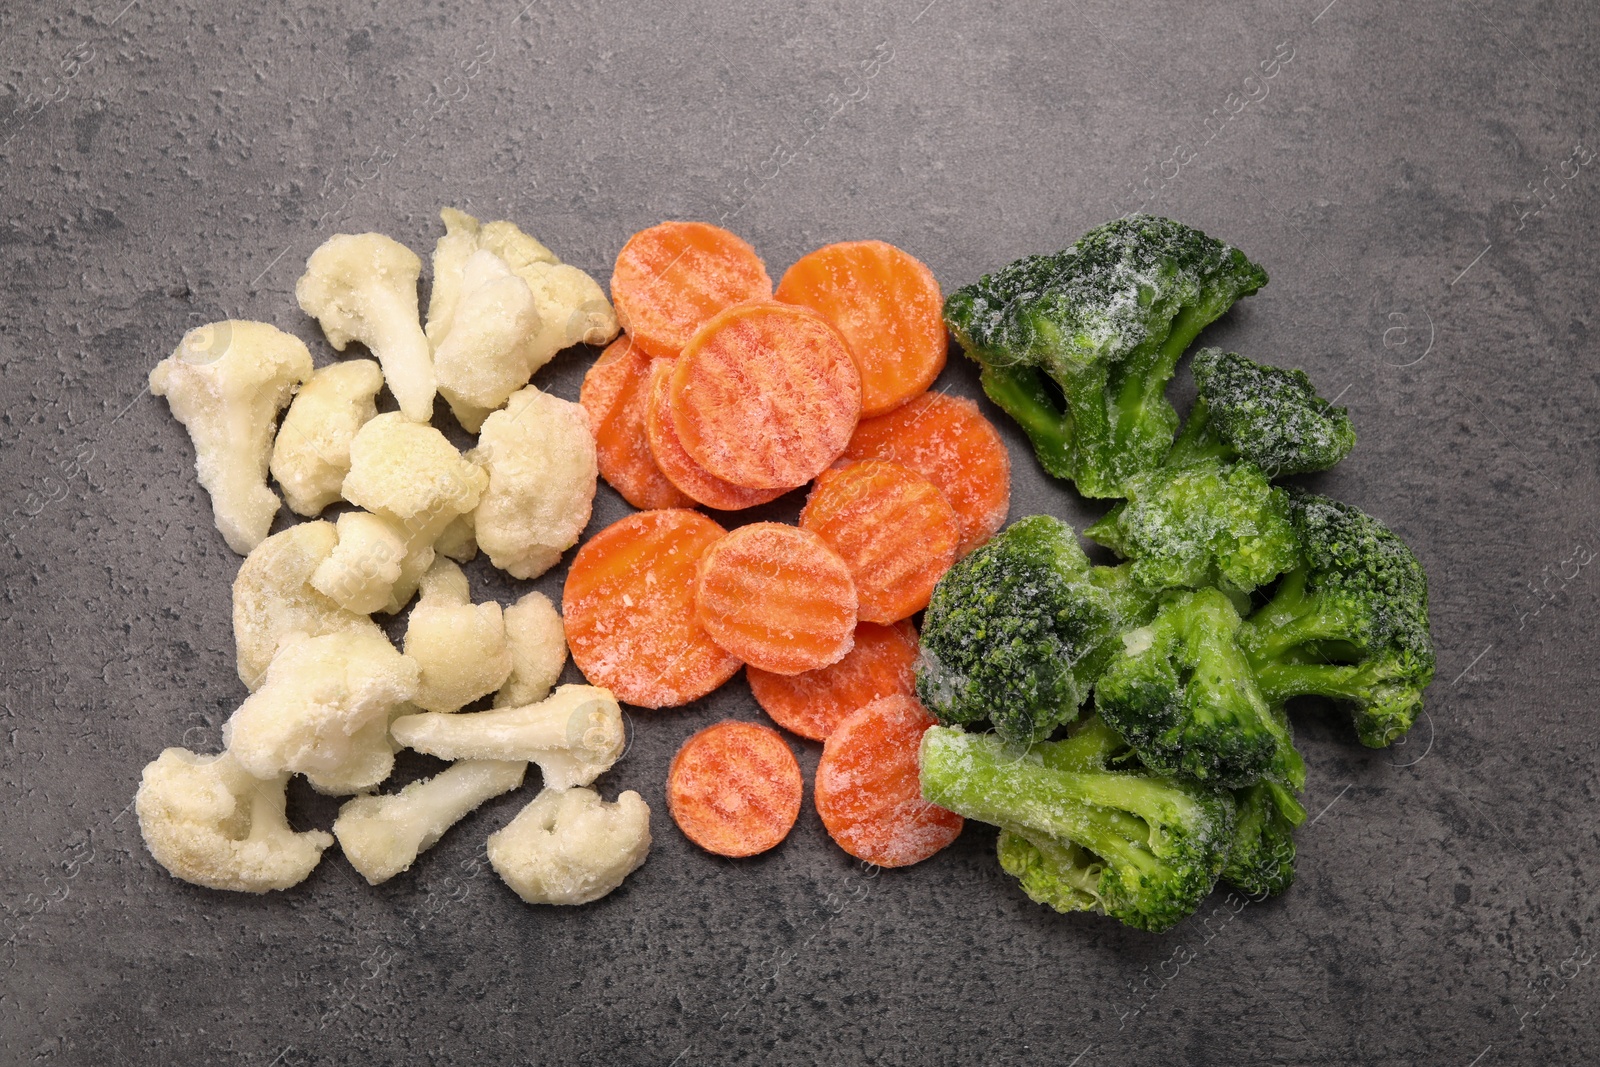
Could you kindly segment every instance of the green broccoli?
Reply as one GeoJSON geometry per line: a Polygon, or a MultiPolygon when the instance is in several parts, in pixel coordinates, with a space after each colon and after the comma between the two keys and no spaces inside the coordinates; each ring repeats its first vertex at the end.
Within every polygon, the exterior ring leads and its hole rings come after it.
{"type": "Polygon", "coordinates": [[[1068,525],[1050,516],[1034,516],[1018,521],[952,567],[935,587],[924,621],[917,670],[917,693],[925,705],[945,724],[989,721],[1004,739],[1024,744],[1044,739],[1059,725],[1073,720],[1105,658],[1111,639],[1132,621],[1127,618],[1154,600],[1117,575],[1095,573],[1112,568],[1092,568],[1068,525]]]}
{"type": "Polygon", "coordinates": [[[1305,821],[1307,813],[1290,788],[1280,782],[1265,779],[1234,794],[1238,813],[1228,857],[1221,876],[1223,880],[1247,893],[1261,896],[1278,894],[1293,882],[1296,854],[1293,832],[1305,821]]]}
{"type": "Polygon", "coordinates": [[[1074,741],[1047,742],[1025,751],[994,737],[936,725],[924,734],[920,752],[922,792],[926,800],[970,818],[1000,826],[1004,832],[999,846],[1002,865],[1019,879],[1030,898],[1063,911],[1096,909],[1143,930],[1165,931],[1192,912],[1216,884],[1232,840],[1234,802],[1230,794],[1153,775],[1092,765],[1079,754],[1053,762],[1051,752],[1074,741]]]}
{"type": "Polygon", "coordinates": [[[1244,621],[1238,639],[1265,699],[1274,706],[1298,695],[1318,695],[1353,704],[1357,734],[1364,745],[1381,748],[1403,736],[1414,722],[1436,663],[1428,622],[1426,575],[1412,551],[1382,523],[1353,506],[1298,491],[1290,497],[1290,514],[1303,554],[1303,562],[1279,581],[1270,601],[1244,621]]]}
{"type": "Polygon", "coordinates": [[[1129,477],[1158,465],[1171,447],[1179,418],[1164,394],[1180,357],[1201,330],[1237,301],[1267,284],[1267,273],[1236,249],[1170,219],[1137,214],[1097,227],[1061,254],[1028,256],[951,294],[943,309],[946,323],[970,356],[982,365],[981,381],[988,396],[1024,428],[1047,472],[1073,481],[1087,497],[1120,497],[1129,477]]]}

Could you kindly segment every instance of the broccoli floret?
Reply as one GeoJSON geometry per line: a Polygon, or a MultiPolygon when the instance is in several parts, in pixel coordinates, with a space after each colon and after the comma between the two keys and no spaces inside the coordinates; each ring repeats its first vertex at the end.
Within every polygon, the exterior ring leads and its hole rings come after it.
{"type": "Polygon", "coordinates": [[[988,720],[1005,740],[1026,744],[1045,738],[1059,725],[1073,720],[1104,660],[1104,650],[1140,604],[1140,594],[1120,576],[1095,574],[1068,525],[1050,516],[1034,516],[1018,521],[951,568],[935,587],[924,621],[917,671],[917,692],[924,704],[945,724],[963,724],[988,720]]]}
{"type": "Polygon", "coordinates": [[[1352,704],[1359,740],[1371,747],[1385,747],[1407,733],[1422,705],[1422,693],[1433,677],[1435,657],[1428,621],[1426,575],[1412,551],[1382,523],[1353,506],[1311,494],[1291,493],[1290,512],[1304,561],[1280,580],[1270,602],[1251,615],[1240,628],[1239,640],[1265,699],[1275,705],[1299,695],[1318,695],[1352,704]]]}
{"type": "Polygon", "coordinates": [[[1196,230],[1166,218],[1134,215],[1096,227],[1063,253],[1027,257],[952,294],[944,306],[945,321],[969,355],[982,365],[981,382],[991,399],[1016,420],[1031,438],[1042,465],[1054,476],[1073,480],[1083,496],[1120,497],[1128,477],[1158,465],[1170,448],[1179,419],[1164,394],[1178,360],[1200,331],[1238,300],[1267,284],[1267,274],[1239,251],[1196,230]]]}
{"type": "Polygon", "coordinates": [[[1214,887],[1232,839],[1235,805],[1230,794],[1149,774],[1090,766],[1075,769],[1051,765],[1050,750],[1074,742],[1047,742],[1023,751],[992,735],[969,734],[953,728],[932,726],[923,736],[920,758],[922,794],[929,801],[965,816],[1002,827],[1001,859],[1007,870],[1019,877],[1029,897],[1063,911],[1094,908],[1138,928],[1161,932],[1190,914],[1214,887]]]}
{"type": "Polygon", "coordinates": [[[1183,429],[1166,461],[1167,466],[1181,466],[1207,457],[1227,461],[1245,458],[1273,477],[1331,469],[1352,450],[1357,436],[1345,408],[1334,407],[1320,397],[1305,372],[1262,365],[1236,354],[1206,347],[1193,356],[1192,365],[1198,396],[1183,429]]]}
{"type": "Polygon", "coordinates": [[[1279,894],[1293,882],[1296,854],[1293,832],[1305,821],[1307,812],[1290,789],[1277,781],[1264,780],[1234,793],[1238,811],[1231,848],[1221,876],[1224,881],[1247,893],[1262,896],[1279,894]]]}

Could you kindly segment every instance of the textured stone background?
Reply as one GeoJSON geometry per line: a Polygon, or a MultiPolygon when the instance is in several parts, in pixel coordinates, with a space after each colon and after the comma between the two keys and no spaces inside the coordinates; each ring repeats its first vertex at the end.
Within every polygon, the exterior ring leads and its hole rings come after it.
{"type": "MultiPolygon", "coordinates": [[[[0,18],[0,450],[3,712],[0,722],[0,1060],[9,1063],[582,1063],[1570,1064],[1593,1061],[1596,1023],[1595,574],[1599,381],[1591,332],[1597,240],[1596,9],[1582,2],[1333,0],[986,5],[965,0],[759,4],[274,4],[230,15],[207,3],[6,4],[0,18]],[[628,233],[666,217],[720,219],[757,244],[775,274],[830,239],[881,236],[922,256],[949,288],[1143,204],[1233,241],[1268,267],[1274,280],[1209,335],[1254,356],[1302,367],[1353,410],[1362,443],[1320,486],[1379,514],[1415,545],[1433,581],[1439,675],[1412,743],[1391,752],[1360,749],[1340,715],[1307,712],[1297,723],[1311,771],[1299,883],[1283,898],[1235,912],[1221,897],[1161,938],[1032,906],[997,871],[982,827],[930,863],[873,877],[830,845],[809,809],[783,848],[750,862],[716,861],[689,847],[666,816],[661,787],[668,758],[688,733],[722,716],[759,717],[741,680],[684,711],[632,714],[633,747],[602,788],[637,788],[655,808],[655,852],[620,892],[583,910],[525,908],[480,861],[483,840],[534,788],[484,808],[393,884],[369,889],[334,852],[300,888],[262,900],[200,890],[171,880],[144,853],[129,805],[141,766],[168,744],[208,748],[244,692],[232,667],[228,587],[238,564],[213,527],[185,434],[143,384],[186,328],[227,315],[272,321],[332,355],[291,297],[300,263],[329,233],[378,228],[426,254],[443,204],[516,221],[601,278],[628,233]]],[[[1083,523],[1094,511],[1039,473],[1008,428],[1017,458],[1013,515],[1050,511],[1083,523]]],[[[572,398],[590,352],[570,352],[538,384],[572,398]]],[[[327,826],[335,805],[297,788],[292,817],[327,826]]],[[[478,594],[510,599],[520,590],[477,563],[478,594]]],[[[956,358],[945,381],[975,395],[970,365],[956,358]]],[[[626,510],[602,488],[593,529],[626,510]]],[[[809,773],[818,747],[794,744],[809,773]]],[[[561,570],[533,585],[559,594],[561,570]]]]}

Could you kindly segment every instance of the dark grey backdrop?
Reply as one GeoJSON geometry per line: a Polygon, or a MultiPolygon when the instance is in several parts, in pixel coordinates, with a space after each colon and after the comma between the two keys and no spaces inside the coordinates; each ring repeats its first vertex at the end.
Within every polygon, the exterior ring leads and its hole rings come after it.
{"type": "MultiPolygon", "coordinates": [[[[970,0],[756,4],[274,4],[227,16],[200,2],[7,5],[0,17],[0,448],[3,710],[0,728],[0,1060],[13,1063],[691,1063],[1578,1064],[1595,1056],[1595,650],[1597,381],[1592,329],[1596,235],[1596,9],[1582,2],[1304,0],[1145,4],[1033,0],[1004,9],[970,0]],[[687,845],[663,810],[666,761],[688,733],[722,716],[760,717],[741,680],[690,709],[632,715],[633,747],[602,788],[637,788],[656,810],[649,863],[607,901],[574,911],[522,906],[480,861],[482,842],[533,790],[489,804],[393,884],[369,889],[333,851],[303,887],[265,899],[203,891],[171,880],[144,853],[129,805],[141,766],[171,743],[206,749],[243,695],[230,654],[229,585],[238,564],[213,527],[186,436],[144,381],[186,328],[226,315],[269,320],[331,354],[291,297],[301,262],[329,233],[378,228],[426,254],[443,204],[516,221],[601,279],[628,233],[666,217],[721,220],[755,243],[775,273],[821,242],[873,235],[905,246],[952,288],[1023,253],[1058,249],[1094,223],[1146,205],[1233,241],[1269,268],[1273,283],[1211,332],[1214,341],[1305,369],[1358,420],[1358,450],[1320,485],[1390,521],[1417,549],[1432,579],[1440,672],[1412,743],[1391,753],[1361,750],[1338,715],[1298,721],[1311,772],[1299,883],[1282,899],[1236,910],[1221,897],[1161,938],[1034,907],[997,872],[980,826],[930,863],[873,877],[829,844],[809,806],[785,846],[755,861],[715,860],[687,845]]],[[[1016,458],[1013,516],[1048,510],[1081,524],[1095,513],[1038,471],[1008,427],[1016,458]]],[[[589,352],[571,352],[537,382],[573,398],[589,352]]],[[[297,788],[293,817],[326,826],[335,806],[297,788]]],[[[519,593],[481,563],[470,568],[479,596],[519,593]]],[[[976,396],[970,366],[955,358],[946,380],[976,396]]],[[[593,529],[626,510],[602,488],[593,529]]],[[[559,597],[561,570],[532,584],[559,597]]],[[[818,747],[794,744],[808,773],[818,747]]]]}

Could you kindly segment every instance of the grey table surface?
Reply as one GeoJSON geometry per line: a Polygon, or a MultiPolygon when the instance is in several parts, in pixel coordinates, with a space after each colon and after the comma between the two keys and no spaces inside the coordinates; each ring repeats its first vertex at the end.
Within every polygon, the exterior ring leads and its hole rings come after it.
{"type": "MultiPolygon", "coordinates": [[[[1576,1064],[1595,1060],[1596,1002],[1595,572],[1600,377],[1595,360],[1597,10],[1587,3],[1480,0],[980,4],[967,0],[753,4],[273,4],[234,13],[203,3],[4,4],[0,17],[0,583],[0,1063],[691,1063],[1576,1064]],[[952,289],[1022,254],[1061,248],[1090,226],[1139,207],[1180,217],[1247,250],[1273,281],[1208,333],[1213,342],[1305,369],[1357,419],[1357,451],[1315,485],[1380,515],[1413,544],[1430,573],[1439,667],[1425,719],[1402,749],[1365,751],[1339,714],[1302,714],[1297,727],[1311,770],[1298,883],[1282,898],[1241,908],[1220,894],[1163,937],[1035,907],[997,870],[983,826],[919,867],[873,873],[832,847],[809,805],[785,845],[753,861],[714,860],[685,842],[664,811],[664,769],[682,739],[719,717],[761,718],[742,680],[682,711],[631,713],[632,747],[601,788],[640,790],[656,812],[650,861],[609,899],[581,910],[524,907],[481,862],[483,839],[532,795],[536,781],[469,817],[406,876],[370,889],[334,851],[302,887],[264,899],[202,890],[172,880],[144,852],[130,803],[142,765],[169,744],[209,750],[244,691],[234,674],[228,592],[238,562],[213,527],[186,435],[144,382],[186,328],[224,316],[268,320],[333,355],[291,296],[304,257],[331,233],[380,229],[426,254],[444,204],[515,220],[601,279],[629,233],[666,217],[718,220],[754,242],[775,274],[820,243],[873,235],[912,250],[952,289]]],[[[1003,420],[1016,460],[1012,517],[1046,511],[1083,524],[1097,511],[1043,476],[1003,420]]],[[[592,351],[571,351],[536,382],[571,399],[592,351]]],[[[326,827],[336,804],[296,786],[291,817],[326,827]]],[[[475,593],[508,601],[524,588],[475,562],[475,593]]],[[[954,356],[944,383],[978,396],[971,364],[954,356]]],[[[628,510],[602,486],[591,531],[628,510]]],[[[559,597],[563,568],[530,584],[559,597]]],[[[808,774],[819,748],[793,743],[808,774]]]]}

